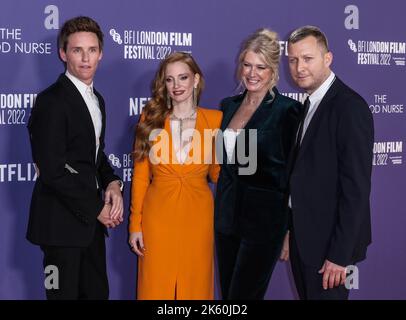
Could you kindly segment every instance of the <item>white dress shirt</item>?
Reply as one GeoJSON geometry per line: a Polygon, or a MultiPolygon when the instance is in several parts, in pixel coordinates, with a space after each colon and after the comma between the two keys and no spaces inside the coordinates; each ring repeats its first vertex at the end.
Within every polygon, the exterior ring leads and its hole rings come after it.
{"type": "Polygon", "coordinates": [[[67,71],[66,71],[65,75],[71,80],[82,96],[85,102],[91,117],[95,133],[96,150],[95,159],[96,162],[98,151],[100,144],[100,140],[102,125],[102,115],[99,106],[99,102],[97,96],[93,92],[93,82],[89,85],[84,83],[74,76],[67,71]]]}
{"type": "MultiPolygon", "coordinates": [[[[302,135],[300,142],[302,142],[303,138],[310,123],[321,101],[333,83],[335,79],[335,75],[332,71],[327,79],[323,82],[321,86],[309,96],[310,105],[309,108],[308,112],[305,119],[304,119],[302,135]]],[[[289,198],[288,205],[292,209],[291,195],[289,195],[289,198]]]]}
{"type": "Polygon", "coordinates": [[[307,114],[303,124],[303,130],[301,140],[302,143],[303,138],[310,123],[321,101],[334,81],[335,79],[335,75],[332,71],[327,79],[323,82],[321,86],[309,96],[310,106],[307,114]]]}

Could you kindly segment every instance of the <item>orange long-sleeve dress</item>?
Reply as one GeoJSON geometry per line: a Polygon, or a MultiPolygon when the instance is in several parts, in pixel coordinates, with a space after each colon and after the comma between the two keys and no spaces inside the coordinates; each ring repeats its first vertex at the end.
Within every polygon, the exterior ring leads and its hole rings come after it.
{"type": "Polygon", "coordinates": [[[220,111],[198,107],[194,134],[192,140],[192,144],[187,161],[183,164],[179,163],[174,155],[169,117],[165,122],[165,126],[152,146],[150,157],[135,163],[132,181],[130,226],[128,231],[133,232],[142,231],[145,249],[144,256],[138,258],[138,276],[137,299],[214,299],[214,252],[213,219],[214,209],[213,196],[208,184],[208,177],[213,183],[217,181],[220,168],[214,159],[214,139],[209,128],[213,130],[220,128],[222,116],[220,111]]]}

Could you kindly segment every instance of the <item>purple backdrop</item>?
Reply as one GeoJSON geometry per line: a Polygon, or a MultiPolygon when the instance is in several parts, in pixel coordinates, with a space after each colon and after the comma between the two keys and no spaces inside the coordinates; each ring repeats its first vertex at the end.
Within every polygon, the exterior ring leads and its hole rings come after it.
{"type": "MultiPolygon", "coordinates": [[[[317,25],[327,33],[334,56],[333,71],[367,100],[374,115],[376,133],[375,141],[373,179],[371,199],[372,211],[373,244],[369,248],[367,260],[359,265],[359,290],[351,290],[351,299],[406,299],[406,231],[406,218],[403,194],[406,186],[406,175],[402,161],[404,141],[406,137],[404,104],[406,99],[404,86],[406,82],[405,51],[404,15],[406,4],[403,0],[378,1],[374,0],[331,1],[317,0],[291,0],[283,1],[251,0],[220,1],[210,0],[198,2],[183,0],[106,1],[102,6],[98,0],[44,1],[2,0],[0,7],[0,195],[1,214],[0,235],[0,299],[44,299],[42,257],[39,248],[28,243],[25,236],[31,192],[35,178],[26,127],[35,94],[53,82],[63,69],[57,55],[56,38],[59,26],[67,19],[77,15],[89,15],[99,22],[105,34],[104,56],[95,79],[95,85],[103,94],[107,103],[107,153],[118,174],[126,181],[125,204],[128,209],[131,168],[128,155],[131,149],[135,124],[141,109],[150,93],[150,84],[161,57],[173,50],[191,51],[203,70],[207,83],[201,105],[216,109],[221,98],[235,93],[235,61],[239,45],[244,38],[259,27],[269,27],[279,32],[283,49],[287,35],[296,27],[307,24],[317,25]]],[[[123,224],[111,232],[107,249],[111,299],[131,299],[135,297],[136,272],[136,257],[129,250],[127,244],[127,225],[123,224]]],[[[288,263],[278,263],[266,297],[270,299],[296,299],[296,296],[288,263]]],[[[280,91],[300,100],[298,92],[289,79],[284,49],[282,53],[280,91]]]]}

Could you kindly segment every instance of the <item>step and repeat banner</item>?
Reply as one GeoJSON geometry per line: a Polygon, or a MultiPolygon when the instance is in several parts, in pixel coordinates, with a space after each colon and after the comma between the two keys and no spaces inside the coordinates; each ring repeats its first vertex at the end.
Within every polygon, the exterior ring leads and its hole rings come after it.
{"type": "MultiPolygon", "coordinates": [[[[104,96],[107,107],[106,153],[112,165],[125,183],[125,213],[128,218],[130,181],[132,172],[131,154],[135,126],[143,107],[150,97],[150,85],[160,60],[172,51],[187,51],[192,53],[201,67],[206,79],[206,86],[201,102],[201,106],[217,109],[221,99],[236,93],[235,71],[237,54],[241,41],[258,28],[267,26],[280,34],[282,54],[279,87],[282,93],[298,100],[303,100],[303,94],[291,83],[287,63],[286,40],[291,31],[300,26],[310,24],[319,26],[328,36],[334,59],[332,68],[339,77],[363,96],[369,104],[375,123],[375,136],[371,198],[373,242],[369,248],[367,259],[358,265],[358,281],[349,295],[351,299],[406,299],[406,207],[405,203],[406,175],[403,147],[406,137],[405,114],[406,92],[406,35],[404,27],[404,15],[406,4],[403,0],[346,0],[336,1],[314,0],[290,0],[280,1],[258,0],[244,1],[130,0],[108,1],[91,0],[49,1],[2,0],[0,6],[0,267],[0,299],[45,299],[41,249],[25,240],[31,194],[36,176],[27,131],[27,123],[37,93],[55,81],[64,68],[58,57],[57,34],[64,21],[78,15],[87,15],[98,21],[105,35],[104,55],[95,78],[95,86],[104,96]]],[[[107,243],[107,258],[111,299],[134,299],[136,290],[137,259],[127,246],[127,222],[111,231],[107,243]]],[[[273,275],[266,299],[297,299],[289,264],[279,262],[273,275]]],[[[216,298],[220,297],[216,284],[216,298]]]]}

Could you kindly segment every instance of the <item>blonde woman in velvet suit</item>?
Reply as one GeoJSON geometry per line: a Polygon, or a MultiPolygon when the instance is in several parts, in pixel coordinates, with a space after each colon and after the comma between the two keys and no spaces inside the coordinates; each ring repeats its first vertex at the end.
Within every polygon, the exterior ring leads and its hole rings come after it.
{"type": "MultiPolygon", "coordinates": [[[[224,114],[221,127],[224,135],[224,158],[218,183],[216,196],[215,213],[216,246],[223,299],[263,299],[276,262],[280,255],[287,229],[287,199],[288,179],[287,160],[293,145],[301,103],[281,95],[275,87],[278,77],[278,68],[280,49],[277,34],[267,29],[262,29],[250,36],[243,44],[239,57],[238,76],[246,90],[242,94],[224,99],[220,105],[224,114]],[[245,150],[256,165],[256,170],[250,174],[242,174],[243,170],[246,166],[241,159],[239,139],[248,140],[248,130],[256,130],[257,138],[255,146],[245,143],[245,150]]],[[[282,251],[282,258],[287,260],[287,251],[282,251]]]]}

